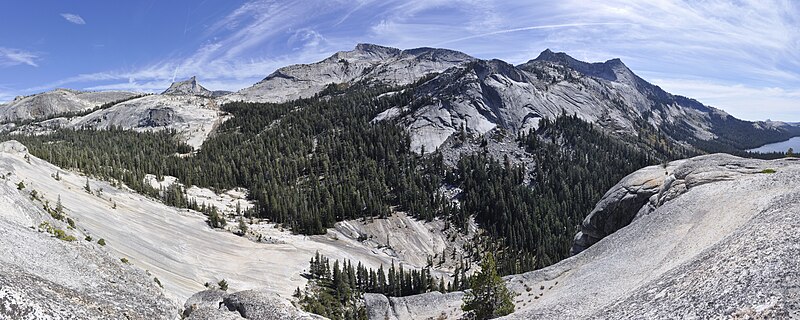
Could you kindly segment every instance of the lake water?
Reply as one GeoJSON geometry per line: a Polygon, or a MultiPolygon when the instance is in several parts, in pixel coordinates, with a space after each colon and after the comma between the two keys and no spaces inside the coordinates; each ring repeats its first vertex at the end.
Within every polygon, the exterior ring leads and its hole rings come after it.
{"type": "Polygon", "coordinates": [[[794,137],[785,141],[768,144],[757,148],[748,150],[748,151],[753,152],[767,153],[772,152],[786,152],[789,148],[793,148],[795,153],[800,153],[800,137],[794,137]]]}

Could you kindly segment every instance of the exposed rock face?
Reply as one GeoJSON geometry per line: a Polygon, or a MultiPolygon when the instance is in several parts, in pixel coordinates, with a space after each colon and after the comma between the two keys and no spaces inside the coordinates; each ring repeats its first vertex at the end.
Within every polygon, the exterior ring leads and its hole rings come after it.
{"type": "Polygon", "coordinates": [[[304,312],[294,307],[285,299],[276,294],[264,291],[252,290],[248,290],[231,294],[224,301],[225,305],[229,310],[237,312],[247,319],[256,320],[282,319],[301,320],[305,320],[324,319],[324,318],[304,312]]]}
{"type": "Polygon", "coordinates": [[[564,113],[570,115],[575,114],[586,121],[595,123],[609,130],[633,135],[647,123],[661,129],[676,140],[708,141],[720,138],[724,140],[729,130],[749,131],[756,135],[768,136],[776,142],[799,132],[798,128],[784,124],[770,125],[741,121],[721,111],[684,97],[672,95],[638,77],[617,58],[601,63],[587,63],[576,60],[563,53],[554,53],[547,50],[537,58],[521,65],[514,66],[499,60],[477,60],[448,69],[416,90],[416,101],[410,105],[394,107],[381,113],[375,120],[397,119],[409,128],[412,138],[412,149],[432,151],[463,127],[468,133],[483,134],[495,128],[501,128],[515,133],[538,127],[538,121],[544,117],[552,119],[564,113]]]}
{"type": "Polygon", "coordinates": [[[110,107],[83,116],[67,118],[63,117],[49,119],[32,123],[18,127],[12,124],[0,125],[0,132],[8,132],[24,134],[45,134],[63,128],[79,129],[84,128],[107,129],[113,127],[141,131],[164,130],[175,130],[181,140],[198,149],[215,127],[228,119],[219,109],[215,98],[230,93],[222,91],[210,91],[198,84],[196,77],[174,83],[160,95],[152,95],[131,99],[137,94],[126,92],[84,92],[62,89],[18,99],[8,105],[0,105],[0,122],[6,117],[5,121],[18,120],[43,119],[66,112],[87,110],[110,102],[126,100],[110,107]]]}
{"type": "MultiPolygon", "coordinates": [[[[84,234],[76,230],[70,230],[67,224],[52,217],[37,205],[31,205],[31,184],[13,173],[15,168],[4,161],[0,166],[3,175],[0,179],[0,223],[0,269],[0,319],[173,319],[179,310],[162,292],[151,277],[138,268],[121,262],[119,258],[111,256],[100,246],[93,242],[84,241],[84,234]],[[47,231],[48,227],[64,231],[65,236],[76,237],[73,241],[58,240],[47,231]],[[23,190],[18,190],[17,184],[20,180],[29,185],[23,190]]],[[[27,152],[26,147],[15,141],[0,143],[0,154],[11,154],[23,157],[27,152]]]]}
{"type": "Polygon", "coordinates": [[[348,220],[335,223],[335,231],[352,240],[358,241],[371,248],[373,252],[384,254],[400,261],[407,267],[422,268],[428,264],[428,258],[436,256],[438,260],[443,252],[448,252],[443,262],[430,270],[435,277],[445,271],[452,274],[462,261],[449,255],[454,252],[459,257],[465,254],[464,244],[468,243],[476,233],[477,225],[469,224],[469,229],[464,233],[454,230],[447,230],[445,220],[439,219],[428,222],[417,220],[405,213],[397,212],[384,219],[374,219],[370,221],[348,220]]]}
{"type": "Polygon", "coordinates": [[[232,319],[267,320],[275,319],[298,320],[309,320],[326,319],[319,316],[301,311],[295,307],[286,299],[274,293],[257,290],[247,290],[230,294],[217,290],[207,290],[198,293],[189,298],[185,305],[184,315],[191,319],[199,320],[232,319]]]}
{"type": "Polygon", "coordinates": [[[188,80],[172,83],[170,87],[161,94],[166,95],[191,95],[196,96],[211,97],[214,95],[213,92],[205,88],[197,83],[196,77],[193,76],[188,80]]]}
{"type": "Polygon", "coordinates": [[[572,255],[579,253],[606,236],[628,225],[642,209],[651,211],[652,207],[643,207],[648,201],[657,202],[652,197],[657,195],[665,185],[669,187],[665,182],[669,174],[683,161],[677,161],[665,166],[653,166],[641,169],[625,177],[605,194],[592,211],[584,220],[581,226],[581,230],[575,237],[575,241],[571,250],[572,255]]]}
{"type": "Polygon", "coordinates": [[[4,122],[20,120],[30,120],[47,118],[57,114],[86,110],[111,102],[127,99],[136,96],[136,93],[120,91],[87,92],[65,89],[57,89],[25,97],[19,97],[13,101],[7,104],[0,104],[0,122],[4,122]]]}
{"type": "Polygon", "coordinates": [[[441,72],[451,67],[473,60],[474,58],[459,52],[443,49],[423,48],[404,50],[369,44],[358,44],[354,50],[339,52],[324,60],[316,63],[287,66],[279,69],[254,85],[221,98],[225,101],[272,102],[281,102],[310,97],[321,91],[330,84],[352,83],[363,80],[372,80],[391,85],[400,85],[413,83],[428,73],[441,72]]]}
{"type": "MultiPolygon", "coordinates": [[[[606,236],[575,256],[543,269],[519,275],[505,277],[508,287],[518,294],[515,298],[516,311],[505,319],[623,319],[636,318],[677,319],[700,318],[787,318],[800,316],[800,268],[798,262],[800,237],[796,232],[800,215],[800,185],[795,181],[800,172],[800,161],[792,159],[767,161],[740,158],[722,154],[713,154],[670,163],[666,168],[659,166],[645,168],[627,177],[609,191],[584,224],[584,232],[606,233],[618,227],[634,213],[630,224],[606,236]],[[635,205],[647,198],[638,209],[635,205]]],[[[419,301],[406,297],[394,301],[394,305],[403,304],[409,310],[425,310],[433,301],[419,301]]],[[[379,298],[366,301],[371,314],[380,314],[387,309],[379,298]]],[[[436,304],[446,305],[459,303],[453,298],[436,304]]],[[[396,319],[413,319],[405,315],[396,319]]],[[[456,320],[460,315],[446,317],[456,320]]]]}
{"type": "Polygon", "coordinates": [[[176,122],[183,122],[183,119],[179,116],[177,116],[175,111],[169,107],[164,109],[148,109],[146,113],[144,118],[140,119],[140,120],[137,126],[140,127],[164,127],[176,122]]]}
{"type": "Polygon", "coordinates": [[[208,96],[179,93],[182,87],[178,86],[175,92],[170,94],[152,95],[131,99],[91,113],[87,115],[69,118],[61,117],[32,123],[18,127],[9,125],[4,128],[0,127],[0,132],[5,131],[23,134],[45,134],[61,128],[79,129],[84,128],[104,129],[115,128],[142,131],[173,130],[177,132],[180,139],[195,148],[199,148],[215,127],[227,119],[219,109],[215,99],[208,96]]]}
{"type": "Polygon", "coordinates": [[[423,294],[401,298],[387,297],[381,294],[365,294],[364,297],[369,319],[373,320],[430,319],[457,319],[462,313],[461,308],[464,292],[456,292],[444,294],[437,292],[431,292],[423,294]]]}
{"type": "Polygon", "coordinates": [[[162,130],[169,129],[176,130],[183,141],[198,149],[214,128],[224,120],[214,99],[202,96],[186,95],[165,95],[152,95],[124,102],[102,110],[97,111],[85,116],[69,120],[69,124],[64,127],[79,128],[87,127],[99,129],[107,129],[113,127],[143,131],[148,130],[162,130]]]}

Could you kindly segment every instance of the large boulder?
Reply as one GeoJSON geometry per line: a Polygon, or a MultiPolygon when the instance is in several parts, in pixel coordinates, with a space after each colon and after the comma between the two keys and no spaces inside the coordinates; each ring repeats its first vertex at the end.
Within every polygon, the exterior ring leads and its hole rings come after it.
{"type": "Polygon", "coordinates": [[[185,318],[196,310],[203,309],[220,309],[224,304],[224,300],[228,295],[225,291],[213,289],[198,292],[191,296],[184,304],[184,309],[183,313],[185,318]]]}
{"type": "Polygon", "coordinates": [[[647,167],[637,171],[625,177],[605,194],[583,221],[581,227],[581,231],[576,234],[574,243],[571,249],[571,256],[579,253],[606,236],[628,225],[637,215],[644,205],[648,203],[651,197],[659,193],[664,182],[681,162],[674,162],[665,166],[660,165],[647,167]]]}
{"type": "Polygon", "coordinates": [[[231,294],[225,298],[224,303],[228,310],[235,311],[245,318],[252,320],[269,320],[273,319],[294,320],[304,320],[325,319],[316,315],[301,311],[295,307],[286,299],[274,293],[260,290],[246,290],[231,294]]]}
{"type": "Polygon", "coordinates": [[[224,291],[213,289],[199,292],[193,295],[185,302],[183,316],[187,319],[199,320],[230,319],[269,320],[273,319],[290,320],[317,320],[325,318],[299,310],[287,299],[277,294],[263,290],[247,290],[229,294],[224,291]]]}
{"type": "Polygon", "coordinates": [[[405,297],[387,297],[381,294],[364,294],[364,300],[367,311],[368,319],[375,320],[403,320],[426,319],[452,319],[460,317],[463,313],[461,309],[464,292],[456,292],[443,294],[438,292],[430,292],[423,294],[405,297]]]}

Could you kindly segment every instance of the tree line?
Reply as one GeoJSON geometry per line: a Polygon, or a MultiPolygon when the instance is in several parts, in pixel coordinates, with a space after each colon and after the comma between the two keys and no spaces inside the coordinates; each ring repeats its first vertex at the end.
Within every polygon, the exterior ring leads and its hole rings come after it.
{"type": "Polygon", "coordinates": [[[297,289],[294,295],[300,302],[304,310],[333,319],[366,319],[366,313],[362,301],[364,293],[378,293],[392,297],[399,297],[437,291],[444,293],[469,288],[470,283],[469,277],[457,271],[453,282],[448,281],[446,285],[443,277],[438,279],[432,276],[429,268],[405,270],[402,265],[397,268],[393,262],[387,271],[381,265],[377,270],[364,267],[361,262],[354,266],[352,262],[347,260],[341,262],[337,260],[331,263],[330,259],[317,252],[315,256],[311,258],[306,276],[310,280],[305,290],[297,289]]]}

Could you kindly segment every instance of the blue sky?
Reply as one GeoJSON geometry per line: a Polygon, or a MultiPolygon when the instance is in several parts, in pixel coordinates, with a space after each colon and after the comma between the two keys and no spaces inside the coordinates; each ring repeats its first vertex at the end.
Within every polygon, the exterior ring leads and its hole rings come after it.
{"type": "Polygon", "coordinates": [[[352,49],[357,43],[366,42],[404,48],[426,46],[452,48],[480,58],[497,58],[516,64],[536,57],[544,48],[566,52],[579,60],[602,61],[618,57],[641,76],[671,92],[692,97],[745,119],[800,121],[800,1],[784,0],[719,0],[585,1],[581,0],[531,1],[352,0],[348,1],[193,0],[187,1],[28,0],[3,2],[0,23],[0,101],[59,87],[94,90],[118,89],[155,92],[165,89],[173,81],[195,76],[209,89],[235,90],[249,86],[283,65],[314,62],[335,52],[352,49]]]}

